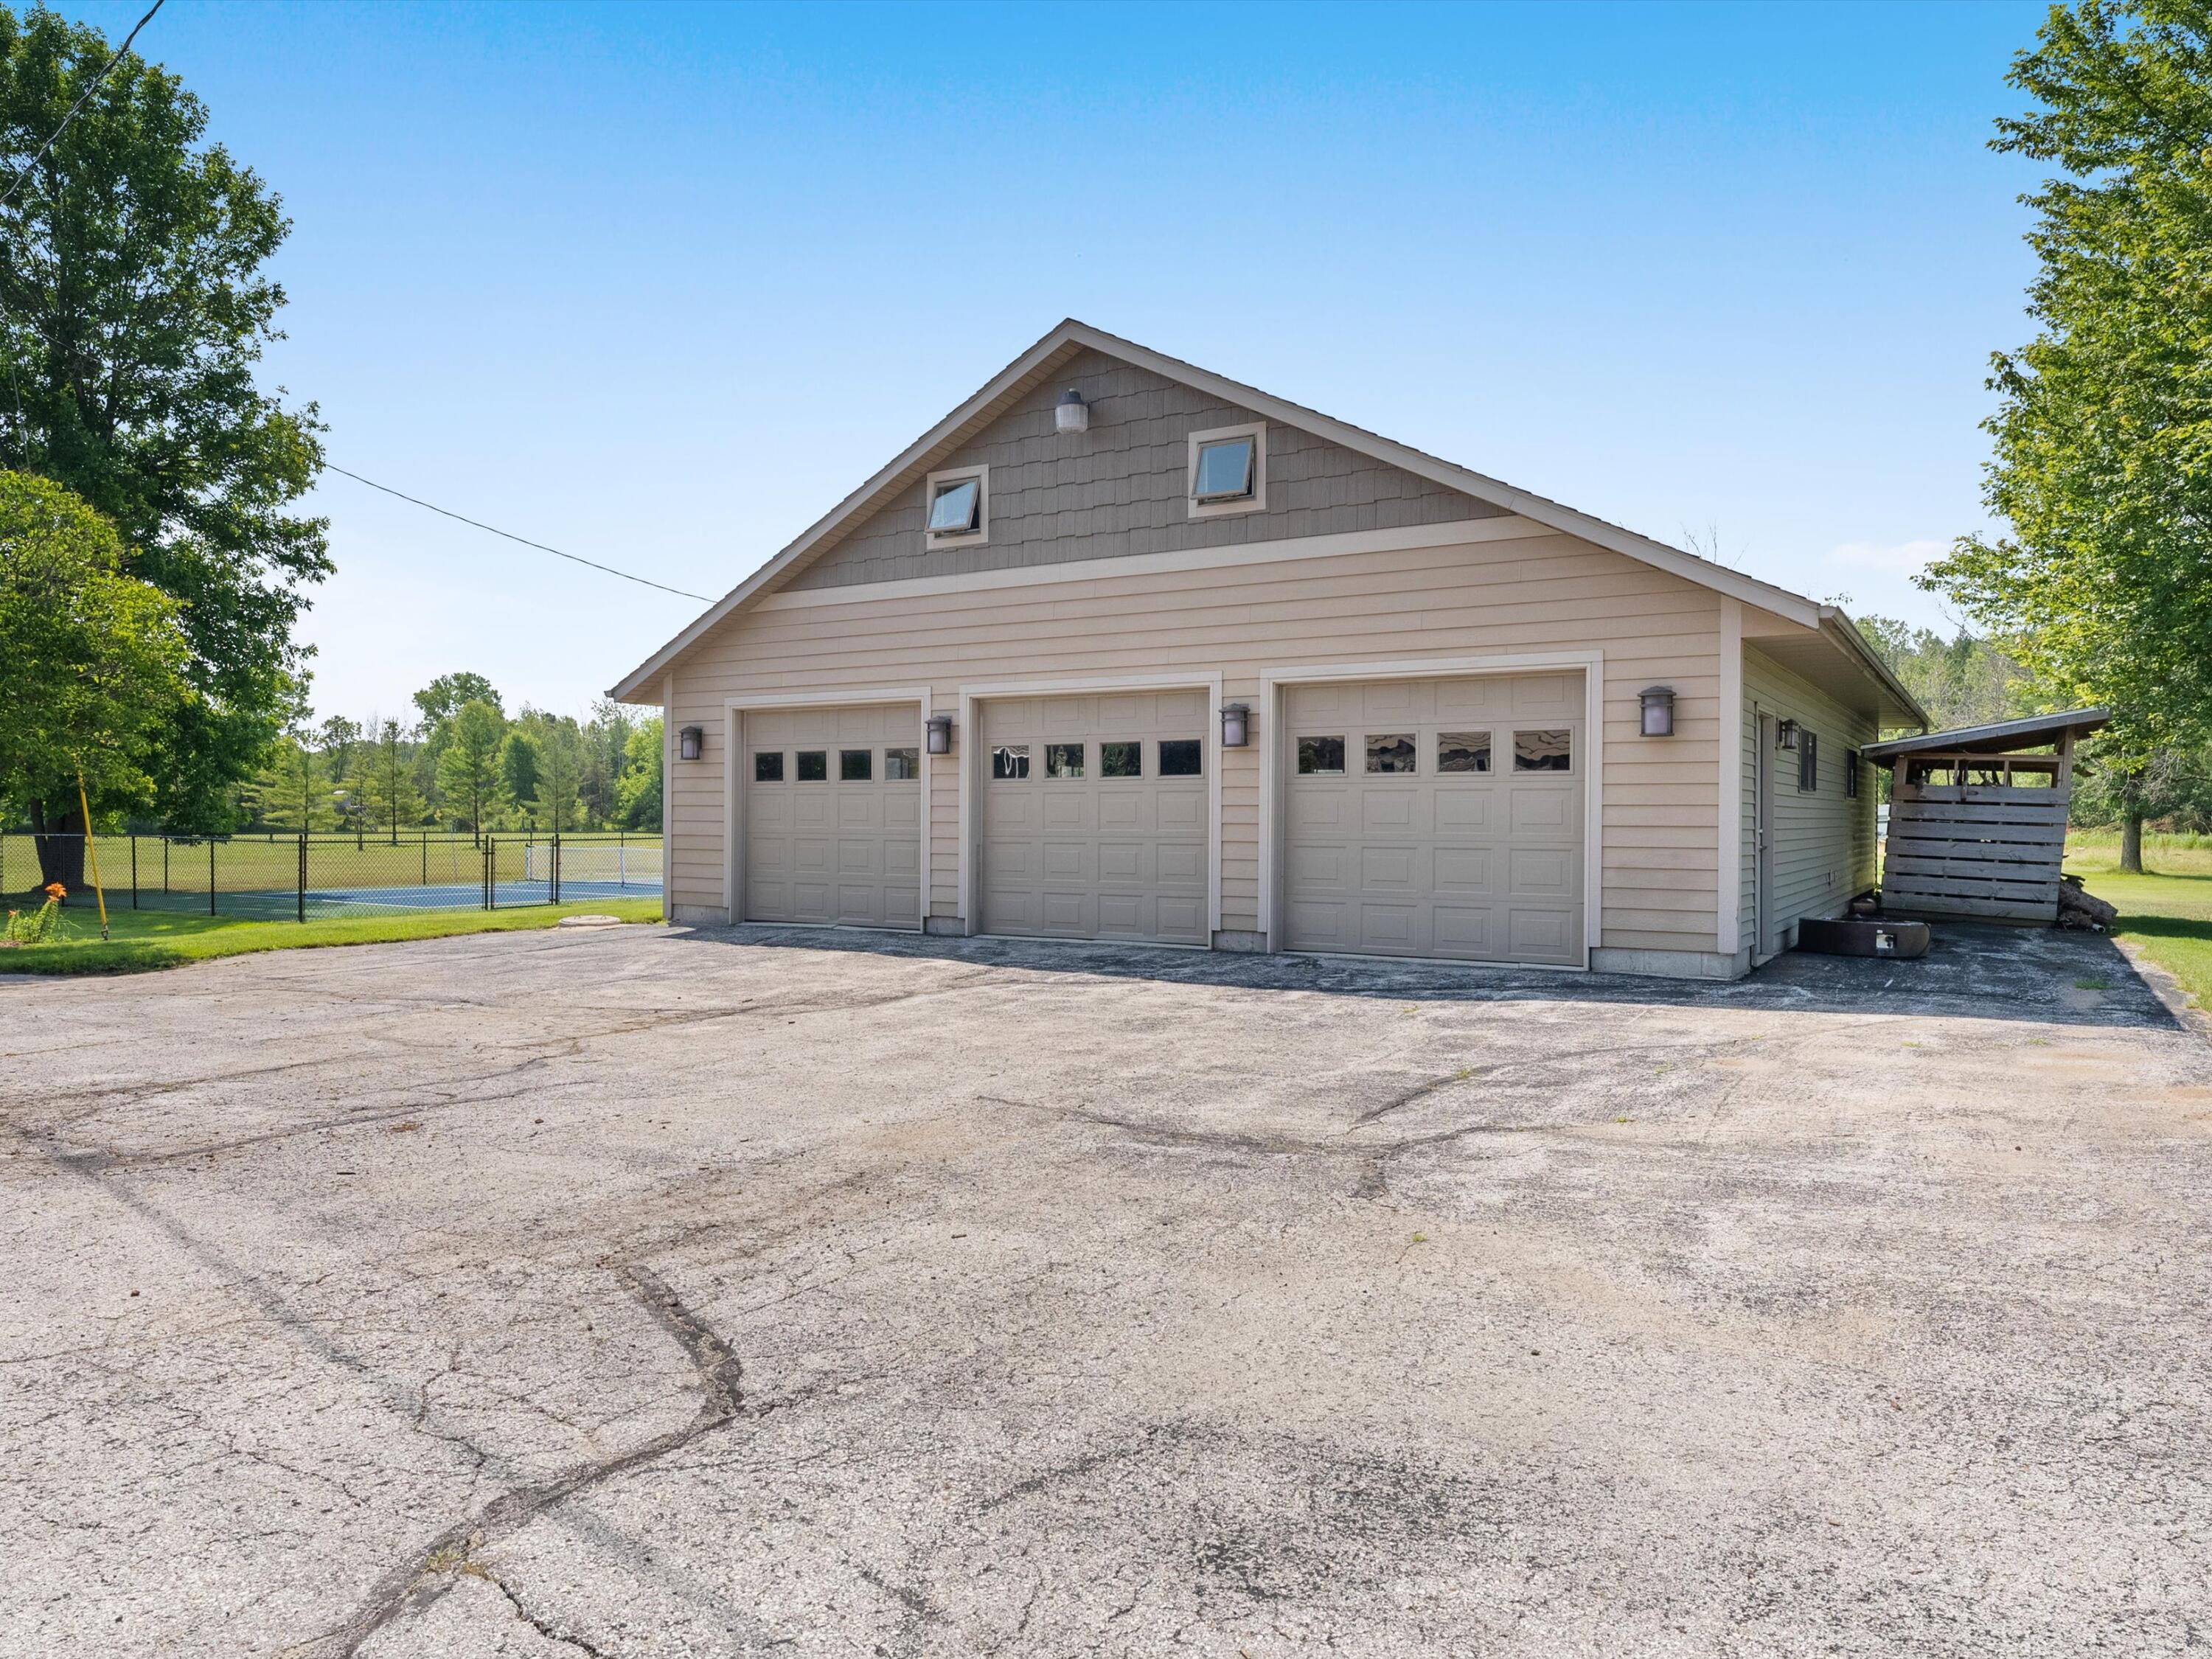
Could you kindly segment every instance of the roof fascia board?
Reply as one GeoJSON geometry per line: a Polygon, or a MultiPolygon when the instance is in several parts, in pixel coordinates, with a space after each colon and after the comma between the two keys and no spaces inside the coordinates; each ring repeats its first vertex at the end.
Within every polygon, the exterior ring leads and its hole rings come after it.
{"type": "Polygon", "coordinates": [[[1933,723],[1926,709],[1874,651],[1851,618],[1837,606],[1822,605],[1822,630],[1836,640],[1896,702],[1897,708],[1924,729],[1933,723]]]}
{"type": "Polygon", "coordinates": [[[2109,712],[2102,708],[2086,708],[2058,714],[1941,731],[1868,745],[1863,752],[1872,758],[1886,760],[1910,754],[1948,749],[1978,743],[2038,743],[2054,740],[2069,731],[2077,734],[2095,731],[2109,722],[2109,712]]]}

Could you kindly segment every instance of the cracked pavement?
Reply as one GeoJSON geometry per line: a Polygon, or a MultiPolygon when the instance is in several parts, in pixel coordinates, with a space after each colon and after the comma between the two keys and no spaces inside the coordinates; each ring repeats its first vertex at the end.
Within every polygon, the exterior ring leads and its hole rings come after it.
{"type": "Polygon", "coordinates": [[[2212,1639],[2212,1390],[2204,1218],[2212,1208],[2212,1047],[2176,1022],[2106,940],[1952,928],[1923,964],[1791,957],[1734,986],[1299,958],[803,932],[622,927],[267,954],[116,981],[0,981],[0,1655],[817,1656],[2169,1654],[2212,1639]]]}

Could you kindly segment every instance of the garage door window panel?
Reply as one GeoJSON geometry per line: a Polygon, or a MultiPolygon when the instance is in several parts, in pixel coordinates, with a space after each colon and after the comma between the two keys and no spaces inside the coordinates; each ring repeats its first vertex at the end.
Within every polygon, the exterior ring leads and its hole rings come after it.
{"type": "Polygon", "coordinates": [[[1161,739],[1158,744],[1159,759],[1158,775],[1162,778],[1176,777],[1194,777],[1201,775],[1202,760],[1202,739],[1161,739]]]}
{"type": "Polygon", "coordinates": [[[1045,745],[1046,777],[1079,781],[1085,776],[1086,744],[1080,743],[1054,743],[1045,745]]]}
{"type": "Polygon", "coordinates": [[[1570,772],[1572,769],[1572,732],[1564,728],[1519,729],[1514,732],[1514,769],[1517,772],[1570,772]]]}
{"type": "Polygon", "coordinates": [[[997,744],[992,750],[992,779],[1001,781],[1026,780],[1030,775],[1030,754],[1029,744],[997,744]]]}
{"type": "Polygon", "coordinates": [[[915,747],[887,747],[884,752],[884,777],[886,781],[914,781],[919,777],[919,749],[915,747]]]}
{"type": "Polygon", "coordinates": [[[867,782],[872,780],[872,750],[866,749],[840,750],[840,781],[846,782],[867,782]]]}
{"type": "Polygon", "coordinates": [[[799,750],[796,756],[796,777],[799,781],[825,781],[828,776],[828,758],[826,750],[799,750]]]}
{"type": "Polygon", "coordinates": [[[785,754],[781,750],[758,753],[755,757],[754,781],[764,783],[780,783],[785,780],[785,754]]]}
{"type": "Polygon", "coordinates": [[[1489,731],[1474,732],[1443,732],[1437,738],[1437,771],[1441,774],[1488,774],[1492,769],[1492,743],[1489,731]]]}
{"type": "Polygon", "coordinates": [[[1115,741],[1101,743],[1100,776],[1106,779],[1141,777],[1143,773],[1142,763],[1143,745],[1140,741],[1115,741]]]}
{"type": "Polygon", "coordinates": [[[1301,775],[1343,775],[1346,771],[1346,756],[1347,739],[1342,737],[1302,737],[1297,739],[1297,773],[1301,775]]]}
{"type": "Polygon", "coordinates": [[[1415,771],[1417,750],[1413,733],[1368,734],[1365,739],[1365,770],[1371,774],[1411,774],[1415,771]]]}

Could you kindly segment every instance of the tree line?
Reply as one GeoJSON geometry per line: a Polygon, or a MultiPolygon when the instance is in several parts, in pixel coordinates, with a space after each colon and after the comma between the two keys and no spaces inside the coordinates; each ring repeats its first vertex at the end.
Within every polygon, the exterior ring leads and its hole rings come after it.
{"type": "Polygon", "coordinates": [[[658,830],[661,823],[662,721],[604,700],[583,720],[523,706],[510,718],[501,694],[483,675],[461,672],[440,676],[412,696],[416,718],[302,718],[278,737],[265,763],[238,791],[235,817],[247,829],[398,836],[430,827],[471,834],[504,830],[553,835],[608,830],[658,830]]]}

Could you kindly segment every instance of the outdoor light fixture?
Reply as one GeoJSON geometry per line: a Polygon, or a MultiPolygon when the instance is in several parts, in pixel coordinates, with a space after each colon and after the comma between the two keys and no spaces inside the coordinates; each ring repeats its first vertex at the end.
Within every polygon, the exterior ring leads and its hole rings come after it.
{"type": "Polygon", "coordinates": [[[1220,709],[1221,740],[1223,747],[1232,748],[1246,746],[1249,740],[1249,704],[1240,702],[1224,703],[1220,709]]]}
{"type": "Polygon", "coordinates": [[[1082,433],[1088,430],[1089,413],[1087,406],[1077,389],[1070,388],[1065,393],[1055,409],[1055,429],[1061,433],[1082,433]]]}
{"type": "Polygon", "coordinates": [[[688,726],[680,729],[678,738],[678,757],[684,761],[696,761],[702,757],[703,744],[703,731],[699,726],[688,726]]]}
{"type": "Polygon", "coordinates": [[[1777,729],[1777,746],[1779,750],[1795,751],[1799,746],[1800,726],[1796,720],[1784,718],[1778,722],[1777,729]]]}
{"type": "Polygon", "coordinates": [[[1670,686],[1651,686],[1640,692],[1641,716],[1641,733],[1646,737],[1665,737],[1673,735],[1674,693],[1670,686]]]}
{"type": "Polygon", "coordinates": [[[927,752],[932,755],[942,755],[951,752],[953,720],[951,715],[939,714],[930,716],[926,724],[926,737],[927,752]]]}

